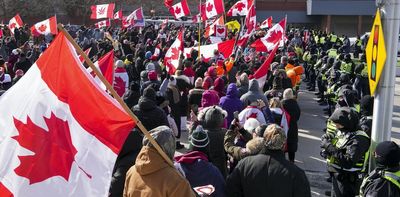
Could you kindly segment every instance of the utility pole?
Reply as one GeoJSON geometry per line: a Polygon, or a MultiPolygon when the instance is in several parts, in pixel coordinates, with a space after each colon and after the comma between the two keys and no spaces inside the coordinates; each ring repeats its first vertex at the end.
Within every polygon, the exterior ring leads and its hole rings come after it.
{"type": "Polygon", "coordinates": [[[387,56],[385,66],[383,69],[381,78],[376,90],[374,102],[374,109],[371,139],[371,143],[370,171],[375,168],[375,162],[373,158],[373,154],[377,144],[383,141],[391,141],[392,123],[392,119],[394,99],[395,82],[396,72],[397,53],[400,17],[400,0],[377,0],[376,3],[381,12],[384,37],[386,46],[387,56]]]}

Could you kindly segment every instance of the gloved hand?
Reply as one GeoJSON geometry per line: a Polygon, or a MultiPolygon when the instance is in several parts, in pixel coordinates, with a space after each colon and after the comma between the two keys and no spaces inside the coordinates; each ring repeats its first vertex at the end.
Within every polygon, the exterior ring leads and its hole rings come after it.
{"type": "Polygon", "coordinates": [[[330,144],[325,148],[327,154],[330,155],[334,155],[337,151],[336,147],[334,145],[330,144]]]}

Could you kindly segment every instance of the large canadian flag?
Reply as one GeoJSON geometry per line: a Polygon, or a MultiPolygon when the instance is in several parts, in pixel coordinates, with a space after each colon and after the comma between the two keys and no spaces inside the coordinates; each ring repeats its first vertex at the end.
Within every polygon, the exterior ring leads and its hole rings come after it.
{"type": "Polygon", "coordinates": [[[248,13],[249,8],[253,5],[253,0],[241,0],[237,2],[228,10],[226,16],[246,16],[248,13]]]}
{"type": "MultiPolygon", "coordinates": [[[[110,84],[113,84],[114,74],[114,51],[112,50],[106,54],[97,61],[93,63],[98,70],[100,70],[102,74],[105,78],[110,84]]],[[[89,67],[88,69],[87,67],[87,72],[88,72],[92,75],[94,79],[101,89],[106,90],[106,88],[105,84],[103,84],[98,76],[97,77],[93,70],[89,67]]]]}
{"type": "Polygon", "coordinates": [[[0,97],[0,129],[0,197],[16,196],[20,197],[41,196],[108,196],[108,192],[115,162],[125,140],[135,125],[134,121],[130,117],[115,100],[99,87],[80,62],[74,49],[63,33],[59,33],[48,49],[44,52],[23,77],[10,89],[0,97]]]}
{"type": "Polygon", "coordinates": [[[205,4],[205,10],[206,18],[209,19],[219,14],[223,14],[225,12],[224,7],[224,5],[223,0],[207,0],[205,4]]]}
{"type": "Polygon", "coordinates": [[[34,36],[44,35],[51,34],[55,35],[58,33],[57,28],[57,23],[56,16],[53,16],[53,17],[35,24],[35,25],[31,27],[31,31],[34,36]]]}
{"type": "Polygon", "coordinates": [[[118,18],[118,20],[122,20],[123,16],[123,14],[122,10],[117,11],[114,15],[113,18],[113,19],[117,20],[118,18]]]}
{"type": "Polygon", "coordinates": [[[99,19],[108,18],[112,19],[113,18],[115,5],[114,3],[109,3],[111,4],[107,4],[95,5],[91,6],[91,12],[92,10],[91,19],[99,19]]]}
{"type": "Polygon", "coordinates": [[[164,63],[169,74],[174,74],[177,69],[179,65],[179,59],[183,51],[183,30],[180,30],[174,42],[165,54],[164,63]]]}
{"type": "Polygon", "coordinates": [[[19,28],[23,26],[24,25],[22,20],[20,16],[19,15],[18,13],[17,15],[10,19],[8,26],[12,34],[13,33],[14,33],[15,28],[19,28]]]}
{"type": "MultiPolygon", "coordinates": [[[[204,57],[206,62],[208,62],[210,58],[212,58],[214,55],[214,50],[218,50],[225,58],[227,58],[231,55],[234,48],[235,42],[235,40],[233,39],[231,40],[224,41],[216,44],[213,44],[200,46],[200,52],[203,57],[204,57]]],[[[184,48],[184,56],[186,57],[190,57],[191,52],[194,50],[198,50],[198,47],[191,47],[189,48],[184,48]]]]}
{"type": "Polygon", "coordinates": [[[257,80],[260,88],[261,89],[263,88],[266,81],[267,75],[270,68],[270,64],[271,64],[275,56],[277,50],[279,46],[278,42],[274,47],[273,51],[270,53],[268,57],[265,61],[254,74],[253,77],[253,78],[257,80]]]}
{"type": "Polygon", "coordinates": [[[178,19],[184,16],[186,16],[190,15],[190,11],[186,0],[182,0],[182,1],[176,4],[169,8],[170,13],[173,15],[175,19],[178,19]]]}
{"type": "Polygon", "coordinates": [[[280,45],[282,46],[285,39],[286,19],[287,18],[285,18],[268,30],[267,34],[263,37],[256,40],[251,46],[252,47],[256,49],[256,51],[268,51],[268,52],[272,51],[276,43],[281,43],[280,45]]]}

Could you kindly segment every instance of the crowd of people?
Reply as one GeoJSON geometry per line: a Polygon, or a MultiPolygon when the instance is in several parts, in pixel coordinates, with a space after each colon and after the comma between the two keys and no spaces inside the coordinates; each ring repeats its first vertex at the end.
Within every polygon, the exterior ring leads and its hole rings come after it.
{"type": "MultiPolygon", "coordinates": [[[[169,24],[165,27],[153,24],[141,29],[136,28],[128,29],[110,28],[104,29],[70,26],[65,27],[84,50],[91,48],[89,56],[94,62],[110,51],[114,50],[118,72],[126,74],[129,85],[121,94],[124,100],[169,158],[174,162],[174,166],[169,165],[161,156],[145,136],[136,128],[131,132],[118,156],[113,172],[109,196],[297,196],[311,196],[310,185],[304,171],[294,164],[298,147],[298,122],[301,115],[301,109],[297,101],[300,84],[305,82],[309,91],[316,91],[319,104],[326,106],[325,113],[329,116],[325,133],[321,139],[321,156],[327,159],[334,196],[355,196],[359,194],[366,196],[399,196],[399,159],[400,155],[398,145],[392,142],[384,142],[378,145],[375,155],[378,166],[374,172],[367,175],[373,107],[373,98],[369,94],[367,70],[362,42],[357,40],[355,46],[351,46],[349,38],[325,32],[288,28],[286,35],[288,40],[283,47],[279,48],[272,63],[264,86],[260,87],[259,82],[252,76],[269,55],[265,52],[257,52],[248,45],[226,58],[216,50],[213,58],[205,59],[195,50],[186,58],[182,55],[174,75],[167,72],[163,62],[165,54],[175,39],[180,27],[169,24]],[[185,131],[189,132],[187,152],[175,157],[175,150],[184,148],[180,138],[185,131]],[[304,73],[304,81],[298,78],[304,73]]],[[[46,48],[53,38],[48,36],[31,39],[29,28],[22,27],[13,33],[5,31],[0,47],[0,95],[18,81],[46,48]]],[[[196,26],[185,27],[184,47],[198,46],[198,30],[196,26]]],[[[230,32],[225,39],[236,39],[235,32],[230,32]]],[[[252,40],[263,35],[264,30],[259,30],[252,40]]],[[[203,36],[200,41],[203,45],[210,42],[203,36]]]]}

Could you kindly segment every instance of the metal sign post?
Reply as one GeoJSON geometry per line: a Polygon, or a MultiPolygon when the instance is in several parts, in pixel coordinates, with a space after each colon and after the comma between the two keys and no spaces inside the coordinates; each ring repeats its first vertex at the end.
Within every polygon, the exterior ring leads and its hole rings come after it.
{"type": "MultiPolygon", "coordinates": [[[[383,69],[381,78],[378,84],[375,92],[374,109],[371,139],[371,154],[374,153],[376,145],[381,142],[391,140],[393,107],[394,99],[394,93],[396,69],[398,40],[400,16],[400,0],[378,0],[377,4],[381,11],[382,17],[384,38],[386,41],[386,50],[387,54],[386,65],[383,69]]],[[[370,171],[375,168],[375,163],[372,156],[370,159],[370,171]]]]}

